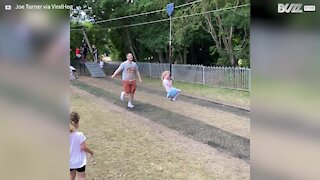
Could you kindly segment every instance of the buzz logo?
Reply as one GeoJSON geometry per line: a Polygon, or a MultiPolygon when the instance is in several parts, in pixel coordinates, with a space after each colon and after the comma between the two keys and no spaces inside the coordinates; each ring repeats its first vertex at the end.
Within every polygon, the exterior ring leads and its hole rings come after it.
{"type": "Polygon", "coordinates": [[[288,4],[290,3],[285,4],[279,3],[278,6],[278,13],[301,13],[303,12],[302,8],[302,4],[288,4]]]}

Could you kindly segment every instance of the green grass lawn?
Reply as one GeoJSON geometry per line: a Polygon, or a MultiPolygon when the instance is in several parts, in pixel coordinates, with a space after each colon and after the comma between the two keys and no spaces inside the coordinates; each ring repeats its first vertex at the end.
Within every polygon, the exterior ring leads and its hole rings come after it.
{"type": "MultiPolygon", "coordinates": [[[[192,96],[204,99],[230,104],[240,106],[245,108],[249,108],[250,104],[250,93],[246,91],[234,90],[229,89],[206,86],[200,84],[188,83],[184,82],[174,81],[173,84],[176,87],[182,90],[183,94],[192,96]]],[[[143,85],[153,86],[154,87],[159,88],[163,88],[162,84],[160,79],[153,78],[147,77],[143,77],[143,85]]]]}
{"type": "Polygon", "coordinates": [[[110,109],[107,107],[97,105],[95,101],[74,93],[71,97],[71,111],[77,111],[81,117],[79,131],[84,132],[87,138],[86,142],[90,148],[94,151],[94,157],[88,159],[88,164],[86,169],[87,179],[209,179],[216,179],[215,174],[207,168],[206,160],[200,156],[187,154],[182,148],[176,146],[159,135],[156,134],[148,127],[139,126],[133,122],[132,118],[110,109]]]}

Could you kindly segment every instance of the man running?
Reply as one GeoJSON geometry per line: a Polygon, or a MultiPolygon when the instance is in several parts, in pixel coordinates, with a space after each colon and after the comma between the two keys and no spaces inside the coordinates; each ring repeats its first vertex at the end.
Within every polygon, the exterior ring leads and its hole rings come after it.
{"type": "Polygon", "coordinates": [[[119,68],[115,71],[111,77],[113,78],[119,73],[122,71],[122,79],[123,87],[124,91],[121,92],[120,98],[123,102],[125,96],[127,96],[129,97],[128,106],[129,108],[133,108],[135,106],[131,103],[133,102],[134,95],[136,88],[136,79],[135,81],[136,75],[141,83],[141,77],[138,68],[137,64],[136,63],[131,60],[133,60],[133,56],[132,53],[128,53],[126,57],[127,59],[126,61],[120,64],[119,68]]]}

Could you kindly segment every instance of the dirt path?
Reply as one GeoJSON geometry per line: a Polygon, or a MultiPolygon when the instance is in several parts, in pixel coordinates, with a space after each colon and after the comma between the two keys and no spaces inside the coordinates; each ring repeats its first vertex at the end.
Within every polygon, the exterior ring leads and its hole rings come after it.
{"type": "MultiPolygon", "coordinates": [[[[147,93],[143,91],[139,91],[139,86],[136,94],[135,99],[141,102],[153,105],[169,111],[195,119],[216,127],[238,135],[243,137],[250,138],[250,121],[248,118],[228,113],[223,111],[205,107],[189,102],[179,101],[175,103],[172,102],[162,95],[147,93]]],[[[103,80],[95,78],[81,77],[80,81],[109,91],[116,94],[121,92],[122,87],[113,83],[103,80]]]]}
{"type": "Polygon", "coordinates": [[[173,179],[250,179],[250,165],[240,159],[232,157],[209,146],[184,136],[173,130],[127,110],[78,88],[71,86],[71,110],[78,110],[81,114],[81,123],[80,128],[86,134],[88,143],[95,151],[95,157],[89,160],[87,171],[89,179],[173,179]]]}
{"type": "MultiPolygon", "coordinates": [[[[199,141],[210,145],[234,156],[242,159],[249,160],[249,154],[250,140],[246,138],[237,135],[207,124],[201,121],[196,120],[186,116],[182,115],[148,104],[136,100],[135,108],[131,110],[133,112],[165,126],[175,130],[184,135],[192,138],[199,141]]],[[[126,107],[124,102],[120,102],[119,95],[106,90],[102,88],[100,88],[78,81],[73,81],[72,84],[100,98],[104,99],[117,105],[121,107],[126,107]]]]}

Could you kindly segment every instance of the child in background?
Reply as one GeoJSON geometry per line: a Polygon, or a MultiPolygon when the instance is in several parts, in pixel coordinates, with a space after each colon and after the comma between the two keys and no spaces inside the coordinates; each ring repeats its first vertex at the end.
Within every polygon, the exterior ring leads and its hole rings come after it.
{"type": "Polygon", "coordinates": [[[93,156],[93,152],[88,148],[85,142],[86,138],[83,134],[82,132],[78,132],[80,116],[77,112],[72,112],[70,116],[70,137],[69,135],[70,141],[70,178],[71,180],[75,180],[76,175],[77,175],[79,180],[85,180],[86,176],[85,172],[86,162],[86,153],[88,153],[92,156],[93,156]]]}
{"type": "Polygon", "coordinates": [[[70,66],[69,70],[70,68],[70,75],[69,73],[70,77],[69,79],[72,80],[78,79],[77,72],[76,74],[76,69],[72,66],[70,66]]]}
{"type": "Polygon", "coordinates": [[[81,57],[81,52],[79,48],[77,46],[76,48],[76,56],[78,59],[77,58],[78,62],[81,57]]]}
{"type": "Polygon", "coordinates": [[[104,67],[104,61],[102,60],[101,59],[99,64],[101,69],[105,68],[104,67]]]}
{"type": "Polygon", "coordinates": [[[170,77],[170,72],[168,71],[164,71],[162,74],[162,83],[166,90],[167,94],[167,98],[169,98],[173,101],[176,101],[178,96],[180,95],[181,91],[180,89],[177,89],[172,86],[172,81],[170,77]]]}

